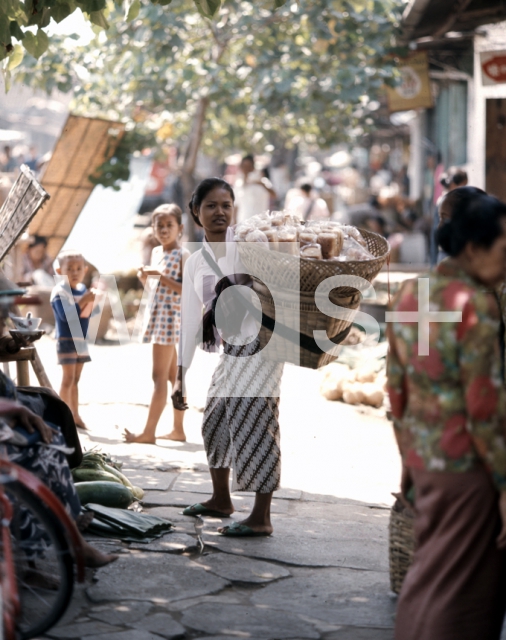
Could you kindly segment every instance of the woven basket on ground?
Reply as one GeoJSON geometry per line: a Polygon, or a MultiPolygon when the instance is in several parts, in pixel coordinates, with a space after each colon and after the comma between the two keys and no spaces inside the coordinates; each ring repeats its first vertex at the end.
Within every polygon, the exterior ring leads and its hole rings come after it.
{"type": "Polygon", "coordinates": [[[398,499],[393,506],[390,513],[389,530],[389,554],[390,580],[391,590],[395,593],[399,594],[406,574],[413,560],[414,548],[414,515],[413,511],[405,507],[398,499]]]}
{"type": "MultiPolygon", "coordinates": [[[[253,288],[260,299],[263,312],[278,323],[296,330],[297,332],[312,338],[314,330],[324,330],[330,340],[351,327],[355,313],[360,303],[360,294],[353,289],[353,295],[345,296],[338,295],[334,289],[328,298],[333,304],[351,310],[345,319],[337,319],[324,314],[316,306],[313,293],[303,293],[287,291],[281,291],[275,287],[268,288],[257,280],[253,278],[253,288]]],[[[274,333],[262,325],[259,335],[260,344],[262,348],[269,346],[262,351],[265,359],[278,362],[287,362],[308,368],[316,368],[321,367],[337,359],[339,349],[338,345],[329,352],[322,352],[314,353],[283,337],[281,330],[276,328],[274,333]]]]}
{"type": "MultiPolygon", "coordinates": [[[[314,292],[318,286],[329,277],[340,275],[359,276],[370,282],[375,278],[387,260],[390,250],[387,240],[380,235],[364,229],[359,230],[366,241],[368,249],[375,258],[362,261],[340,261],[318,260],[301,258],[276,251],[267,251],[262,243],[254,243],[242,242],[238,243],[241,259],[251,275],[255,276],[269,286],[275,286],[281,289],[296,290],[303,292],[314,292]]],[[[340,287],[340,296],[353,295],[357,290],[350,287],[340,287]]]]}

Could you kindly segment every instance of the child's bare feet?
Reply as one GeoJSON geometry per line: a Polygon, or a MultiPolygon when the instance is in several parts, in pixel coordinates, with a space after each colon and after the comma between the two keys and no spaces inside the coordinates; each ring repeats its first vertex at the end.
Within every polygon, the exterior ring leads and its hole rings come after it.
{"type": "Polygon", "coordinates": [[[84,430],[90,430],[84,422],[82,418],[79,415],[74,417],[74,420],[77,427],[84,430]]]}
{"type": "Polygon", "coordinates": [[[123,433],[123,437],[126,443],[132,443],[156,444],[156,440],[147,436],[144,432],[138,435],[131,432],[126,428],[123,433]]]}
{"type": "Polygon", "coordinates": [[[184,432],[178,431],[174,429],[170,433],[159,436],[156,437],[159,439],[163,439],[181,442],[186,442],[186,437],[184,432]]]}

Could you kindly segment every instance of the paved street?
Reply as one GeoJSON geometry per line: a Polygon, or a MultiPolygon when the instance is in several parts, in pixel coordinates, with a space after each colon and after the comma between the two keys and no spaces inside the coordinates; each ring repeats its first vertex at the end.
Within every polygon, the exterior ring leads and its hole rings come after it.
{"type": "MultiPolygon", "coordinates": [[[[391,640],[395,602],[389,593],[387,543],[388,508],[399,478],[399,462],[390,426],[381,410],[361,410],[343,404],[326,402],[318,393],[321,373],[288,367],[284,375],[281,406],[283,462],[283,488],[273,501],[274,536],[266,539],[226,539],[215,533],[218,526],[230,520],[205,518],[204,535],[205,553],[198,554],[194,520],[180,515],[181,507],[203,500],[211,488],[200,432],[201,412],[215,357],[199,352],[188,383],[190,407],[186,422],[188,443],[162,442],[161,446],[123,444],[120,435],[123,428],[140,431],[146,416],[151,389],[149,347],[134,344],[127,346],[94,346],[91,351],[93,362],[86,366],[82,386],[83,416],[92,430],[82,441],[86,448],[97,446],[123,462],[125,475],[146,490],[143,509],[174,522],[175,531],[150,544],[140,545],[95,538],[94,543],[102,549],[121,553],[117,563],[88,575],[87,584],[77,588],[73,604],[58,627],[50,632],[50,638],[86,638],[90,640],[141,640],[164,638],[239,638],[260,639],[391,640]]],[[[53,385],[60,384],[53,343],[45,338],[38,348],[53,385]]],[[[241,519],[251,506],[253,495],[234,495],[235,519],[241,519]]],[[[163,417],[160,433],[170,430],[171,416],[170,408],[163,417]]]]}

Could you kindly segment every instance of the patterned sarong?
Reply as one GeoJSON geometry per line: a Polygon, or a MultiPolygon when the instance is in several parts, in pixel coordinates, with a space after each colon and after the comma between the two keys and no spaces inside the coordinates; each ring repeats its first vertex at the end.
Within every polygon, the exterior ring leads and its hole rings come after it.
{"type": "Polygon", "coordinates": [[[225,350],[213,375],[205,408],[202,432],[209,466],[213,468],[233,468],[234,473],[232,490],[270,493],[279,488],[281,467],[280,451],[279,410],[279,395],[283,364],[265,361],[258,351],[259,345],[258,340],[254,340],[244,347],[225,343],[225,350]]]}

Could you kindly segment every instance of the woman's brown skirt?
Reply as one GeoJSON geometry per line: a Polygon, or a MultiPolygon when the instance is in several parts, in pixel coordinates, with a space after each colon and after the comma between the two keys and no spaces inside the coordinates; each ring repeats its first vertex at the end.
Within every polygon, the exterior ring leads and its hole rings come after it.
{"type": "Polygon", "coordinates": [[[497,492],[488,473],[483,469],[464,473],[411,471],[416,491],[415,539],[416,547],[413,563],[406,576],[399,598],[394,640],[499,640],[506,606],[506,553],[498,550],[495,542],[501,527],[497,492]]]}

